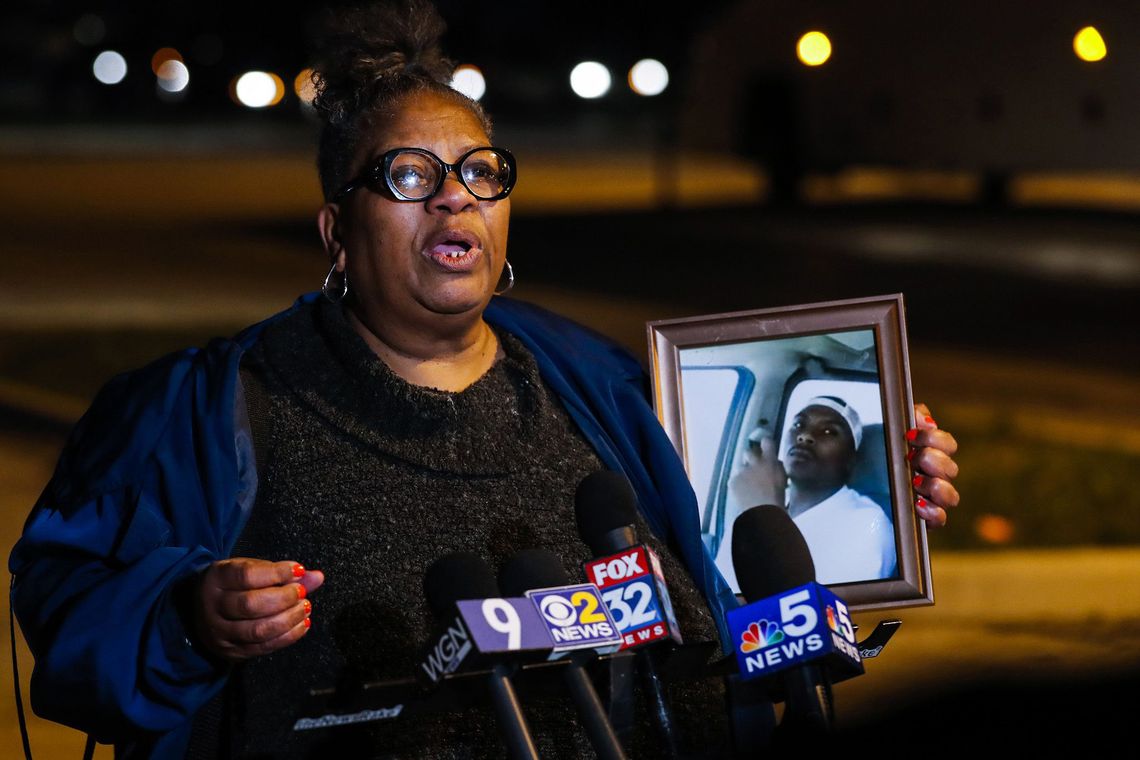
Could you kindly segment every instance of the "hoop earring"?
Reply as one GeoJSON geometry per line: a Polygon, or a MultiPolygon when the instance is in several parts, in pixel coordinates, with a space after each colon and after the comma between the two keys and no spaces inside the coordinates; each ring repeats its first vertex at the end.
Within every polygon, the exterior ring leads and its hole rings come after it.
{"type": "Polygon", "coordinates": [[[335,287],[330,287],[330,283],[336,270],[336,264],[334,263],[324,281],[321,291],[327,300],[333,303],[338,303],[348,294],[347,274],[347,270],[342,273],[342,284],[338,292],[335,287]]]}
{"type": "Polygon", "coordinates": [[[509,261],[505,261],[505,264],[508,280],[506,287],[501,290],[494,291],[494,295],[503,295],[512,289],[515,284],[515,278],[513,273],[513,269],[509,261]]]}

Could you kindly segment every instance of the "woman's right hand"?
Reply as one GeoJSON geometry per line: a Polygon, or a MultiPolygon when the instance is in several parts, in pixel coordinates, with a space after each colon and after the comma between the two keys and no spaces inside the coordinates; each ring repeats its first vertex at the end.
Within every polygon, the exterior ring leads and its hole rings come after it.
{"type": "Polygon", "coordinates": [[[290,561],[271,562],[266,560],[246,558],[232,558],[211,564],[199,577],[194,596],[194,630],[198,642],[215,655],[227,661],[238,661],[266,654],[294,643],[309,630],[312,605],[306,597],[323,583],[324,577],[320,571],[306,571],[300,564],[290,561]]]}

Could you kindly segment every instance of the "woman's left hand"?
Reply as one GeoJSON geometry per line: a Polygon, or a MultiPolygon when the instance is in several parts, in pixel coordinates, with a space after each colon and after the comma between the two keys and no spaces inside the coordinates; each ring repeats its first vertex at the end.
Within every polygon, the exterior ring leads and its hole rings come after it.
{"type": "Polygon", "coordinates": [[[916,427],[907,433],[909,449],[908,454],[912,469],[914,490],[918,495],[916,502],[916,512],[930,527],[942,527],[947,521],[947,508],[957,507],[960,495],[950,481],[958,475],[960,469],[952,457],[957,452],[957,442],[951,434],[939,428],[925,404],[915,404],[916,427]]]}

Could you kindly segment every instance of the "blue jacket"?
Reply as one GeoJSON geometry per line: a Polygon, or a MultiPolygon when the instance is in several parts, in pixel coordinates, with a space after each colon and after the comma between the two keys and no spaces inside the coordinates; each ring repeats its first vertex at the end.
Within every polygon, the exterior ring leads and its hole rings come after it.
{"type": "MultiPolygon", "coordinates": [[[[121,755],[175,757],[184,754],[193,714],[222,687],[227,672],[191,648],[172,591],[209,563],[228,557],[245,521],[249,463],[235,444],[235,398],[240,358],[268,325],[293,309],[248,328],[232,340],[215,340],[204,349],[183,351],[110,381],[74,429],[53,476],[33,510],[9,559],[16,615],[36,660],[31,682],[31,703],[38,715],[88,732],[102,742],[118,742],[121,755]]],[[[724,612],[738,603],[700,541],[696,499],[679,458],[646,399],[646,375],[627,351],[604,337],[533,305],[496,297],[484,312],[486,321],[517,336],[535,356],[540,371],[608,468],[623,472],[633,484],[649,527],[676,548],[708,602],[725,641],[724,612]]],[[[292,309],[319,296],[308,293],[292,309]]]]}

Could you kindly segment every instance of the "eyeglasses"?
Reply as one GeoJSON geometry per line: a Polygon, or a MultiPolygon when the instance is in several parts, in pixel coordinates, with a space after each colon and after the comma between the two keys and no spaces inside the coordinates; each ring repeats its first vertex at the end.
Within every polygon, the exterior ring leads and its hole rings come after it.
{"type": "Polygon", "coordinates": [[[332,200],[338,201],[351,192],[365,186],[378,192],[385,186],[395,200],[412,202],[425,200],[434,196],[440,189],[447,175],[454,170],[459,181],[476,199],[489,201],[505,198],[512,190],[517,178],[515,157],[507,149],[491,147],[476,148],[463,155],[452,165],[425,149],[404,147],[387,151],[374,166],[342,187],[332,200]]]}

